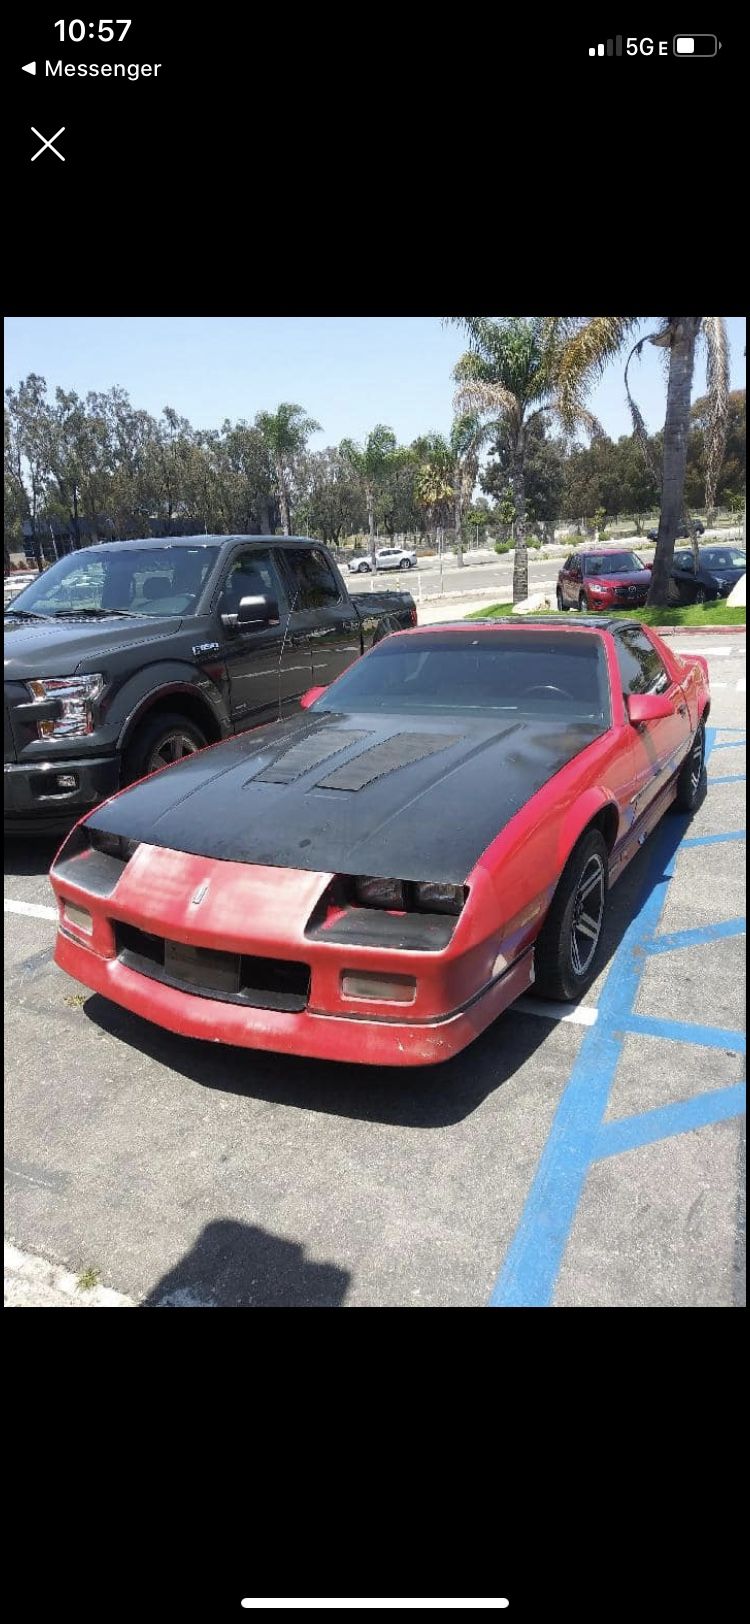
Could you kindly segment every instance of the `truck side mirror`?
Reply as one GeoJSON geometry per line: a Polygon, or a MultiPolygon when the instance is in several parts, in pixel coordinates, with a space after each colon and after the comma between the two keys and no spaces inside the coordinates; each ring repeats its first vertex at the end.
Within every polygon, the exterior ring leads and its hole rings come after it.
{"type": "Polygon", "coordinates": [[[222,623],[227,629],[246,630],[257,630],[279,624],[279,611],[277,601],[269,596],[257,595],[241,598],[237,613],[221,614],[222,623]]]}

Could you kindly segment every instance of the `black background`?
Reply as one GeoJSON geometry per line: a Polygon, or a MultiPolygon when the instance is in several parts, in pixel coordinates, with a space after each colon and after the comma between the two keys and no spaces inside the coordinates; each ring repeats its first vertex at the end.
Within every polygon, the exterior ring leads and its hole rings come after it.
{"type": "MultiPolygon", "coordinates": [[[[563,11],[549,18],[523,11],[451,12],[430,23],[420,13],[278,8],[141,9],[122,44],[59,42],[55,9],[21,6],[4,25],[6,304],[16,311],[203,313],[387,310],[428,313],[457,308],[537,308],[569,288],[583,310],[621,287],[630,296],[651,283],[655,309],[663,286],[705,294],[705,276],[739,281],[739,254],[726,251],[741,225],[737,163],[745,53],[736,21],[725,30],[714,20],[723,47],[715,59],[588,58],[603,28],[563,11]],[[157,80],[47,79],[41,72],[46,61],[162,63],[157,80]],[[46,138],[65,125],[59,144],[66,163],[38,150],[33,124],[46,138]],[[20,71],[30,59],[39,63],[35,78],[20,71]]],[[[672,39],[675,29],[613,18],[605,33],[672,39]]],[[[96,15],[77,6],[87,26],[96,15]]]]}

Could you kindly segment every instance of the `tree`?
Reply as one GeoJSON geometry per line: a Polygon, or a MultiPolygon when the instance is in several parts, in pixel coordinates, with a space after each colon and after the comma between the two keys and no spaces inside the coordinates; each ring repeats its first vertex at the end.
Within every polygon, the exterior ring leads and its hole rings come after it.
{"type": "Polygon", "coordinates": [[[375,512],[376,498],[389,472],[393,469],[395,460],[404,453],[399,453],[395,434],[388,426],[379,423],[370,433],[363,446],[349,439],[342,440],[338,451],[360,481],[366,504],[370,544],[371,562],[374,568],[376,543],[375,528],[375,512]]]}
{"type": "MultiPolygon", "coordinates": [[[[746,476],[746,390],[736,390],[729,393],[727,401],[727,424],[724,456],[717,480],[715,499],[717,507],[731,506],[730,497],[744,491],[746,476]]],[[[703,505],[706,483],[706,441],[710,428],[710,399],[704,395],[695,401],[691,407],[686,476],[686,503],[693,508],[699,508],[703,505]]]]}
{"type": "MultiPolygon", "coordinates": [[[[667,604],[676,534],[684,515],[686,466],[690,419],[690,399],[697,340],[701,337],[706,345],[708,397],[705,442],[705,497],[707,509],[713,507],[726,436],[728,385],[728,354],[726,329],[722,318],[700,317],[663,318],[657,331],[638,340],[631,350],[625,368],[625,382],[636,436],[648,456],[648,439],[642,417],[628,387],[628,367],[647,341],[665,350],[668,358],[667,397],[661,472],[661,513],[648,604],[667,604]]],[[[601,374],[610,360],[622,351],[641,317],[597,317],[589,318],[549,318],[549,328],[555,342],[563,344],[559,372],[561,401],[564,420],[570,425],[580,408],[582,394],[596,375],[601,374]]]]}
{"type": "Polygon", "coordinates": [[[317,535],[326,543],[338,544],[341,536],[362,528],[364,521],[364,504],[360,485],[350,465],[337,448],[329,447],[322,451],[309,454],[298,461],[296,476],[296,499],[299,511],[304,514],[308,533],[317,535]]]}
{"type": "Polygon", "coordinates": [[[444,436],[433,432],[414,442],[413,452],[417,460],[417,471],[415,481],[415,492],[417,501],[426,511],[430,524],[440,532],[444,528],[455,498],[455,459],[451,446],[444,436]]]}
{"type": "MultiPolygon", "coordinates": [[[[562,439],[548,437],[544,417],[539,417],[530,423],[526,436],[525,487],[527,518],[548,528],[553,526],[563,510],[566,468],[566,446],[562,439]]],[[[491,451],[491,457],[480,479],[481,488],[502,504],[511,503],[515,512],[510,485],[510,474],[512,446],[504,425],[494,439],[491,451]]]]}
{"type": "Polygon", "coordinates": [[[32,543],[39,569],[44,568],[44,558],[37,526],[50,474],[49,461],[49,410],[46,380],[39,375],[31,374],[16,389],[6,389],[7,428],[6,435],[6,474],[10,477],[17,500],[31,526],[32,543]]]}
{"type": "Polygon", "coordinates": [[[294,460],[305,448],[310,435],[320,429],[320,424],[306,415],[303,408],[291,403],[281,403],[275,413],[263,412],[257,414],[255,422],[265,441],[272,459],[283,533],[290,535],[289,469],[294,460]]]}
{"type": "MultiPolygon", "coordinates": [[[[548,414],[562,415],[559,386],[563,342],[554,324],[542,318],[505,318],[463,317],[450,318],[467,332],[470,348],[458,361],[453,374],[457,385],[456,410],[474,412],[507,437],[510,485],[515,513],[514,603],[528,596],[528,556],[526,536],[526,463],[529,431],[534,423],[548,414]]],[[[585,426],[590,432],[601,432],[595,418],[583,408],[580,394],[568,402],[568,419],[585,426]]]]}

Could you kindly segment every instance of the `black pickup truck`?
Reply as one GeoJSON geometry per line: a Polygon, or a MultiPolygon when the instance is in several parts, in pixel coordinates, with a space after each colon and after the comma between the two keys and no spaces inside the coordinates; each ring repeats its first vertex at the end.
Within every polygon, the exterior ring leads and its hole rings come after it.
{"type": "Polygon", "coordinates": [[[409,592],[381,591],[351,597],[335,563],[321,544],[298,537],[205,536],[108,543],[69,554],[21,592],[5,611],[5,708],[4,767],[6,832],[62,827],[120,787],[204,746],[293,710],[307,689],[327,685],[359,655],[390,632],[417,624],[416,608],[409,592]]]}

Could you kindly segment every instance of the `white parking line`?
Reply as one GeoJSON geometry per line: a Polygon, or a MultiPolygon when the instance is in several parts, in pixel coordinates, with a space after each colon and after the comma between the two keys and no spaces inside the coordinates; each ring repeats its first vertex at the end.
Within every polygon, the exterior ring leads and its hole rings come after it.
{"type": "Polygon", "coordinates": [[[4,899],[4,912],[57,921],[58,913],[56,909],[51,906],[4,899]]]}
{"type": "MultiPolygon", "coordinates": [[[[513,1007],[524,1013],[544,1019],[588,1026],[593,1025],[597,1021],[598,1011],[594,1006],[572,1005],[532,998],[522,997],[516,1001],[513,1007]]],[[[57,921],[58,915],[55,909],[44,905],[21,902],[4,899],[4,909],[6,913],[18,914],[57,921]]]]}
{"type": "Polygon", "coordinates": [[[591,1026],[596,1023],[598,1016],[598,1008],[591,1006],[571,1005],[524,996],[515,1001],[511,1007],[523,1013],[555,1021],[591,1026]]]}

